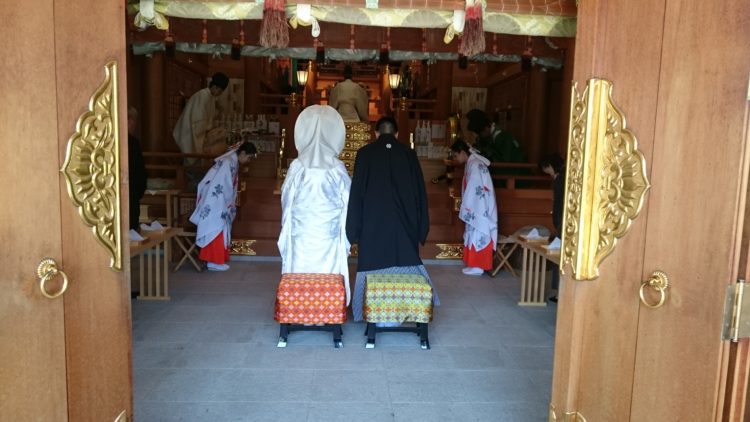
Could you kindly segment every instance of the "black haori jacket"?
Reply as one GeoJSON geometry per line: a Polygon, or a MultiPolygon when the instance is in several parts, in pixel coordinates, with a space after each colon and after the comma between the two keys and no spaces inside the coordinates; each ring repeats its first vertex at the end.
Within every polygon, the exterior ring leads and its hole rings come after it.
{"type": "Polygon", "coordinates": [[[376,270],[396,266],[406,266],[423,265],[419,255],[419,243],[424,244],[429,231],[429,220],[427,199],[422,171],[415,152],[402,144],[392,135],[381,135],[376,141],[361,148],[356,157],[347,214],[346,231],[349,242],[359,244],[358,271],[376,270]]]}

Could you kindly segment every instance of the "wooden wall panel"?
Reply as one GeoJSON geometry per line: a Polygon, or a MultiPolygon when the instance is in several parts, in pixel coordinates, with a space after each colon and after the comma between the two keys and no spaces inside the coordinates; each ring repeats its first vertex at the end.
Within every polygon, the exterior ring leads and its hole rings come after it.
{"type": "Polygon", "coordinates": [[[0,90],[3,96],[0,102],[0,155],[6,159],[0,169],[3,186],[0,190],[0,239],[0,286],[0,421],[67,421],[67,414],[64,309],[64,299],[49,300],[40,294],[36,268],[43,257],[53,257],[64,271],[68,271],[62,250],[60,205],[65,193],[57,189],[60,163],[55,154],[58,146],[57,107],[55,65],[55,40],[53,31],[38,28],[53,28],[55,16],[52,3],[47,0],[23,2],[23,8],[14,2],[0,2],[0,50],[4,55],[0,68],[5,77],[0,80],[0,90]]]}
{"type": "MultiPolygon", "coordinates": [[[[72,282],[64,297],[65,305],[65,326],[68,385],[69,419],[73,421],[112,421],[124,410],[132,416],[131,326],[128,245],[128,198],[127,171],[123,169],[121,185],[121,229],[123,234],[123,272],[115,272],[109,268],[110,257],[95,239],[89,227],[85,226],[72,203],[61,208],[63,234],[63,258],[65,269],[72,282]]],[[[47,28],[55,33],[55,47],[58,107],[57,111],[59,158],[62,164],[68,140],[80,115],[88,109],[89,99],[104,80],[104,65],[113,59],[118,63],[119,121],[121,164],[127,169],[126,76],[124,2],[101,2],[97,0],[59,1],[54,2],[54,27],[47,28]]],[[[67,198],[65,182],[60,178],[60,192],[67,198]]]]}
{"type": "MultiPolygon", "coordinates": [[[[578,411],[591,421],[629,421],[634,367],[639,305],[637,291],[642,275],[646,219],[642,217],[635,221],[626,237],[619,241],[617,249],[600,267],[600,276],[596,281],[574,282],[567,276],[562,279],[558,314],[552,399],[558,411],[578,411]],[[635,300],[622,301],[625,296],[635,300]]],[[[653,145],[661,47],[664,0],[635,0],[627,3],[610,0],[582,2],[579,11],[574,76],[581,92],[588,78],[597,77],[614,80],[614,100],[627,116],[627,124],[636,134],[641,148],[650,164],[653,145]],[[634,15],[633,10],[642,11],[634,15]]]]}
{"type": "Polygon", "coordinates": [[[632,420],[712,420],[722,409],[721,374],[726,369],[722,360],[725,345],[720,339],[726,285],[736,280],[738,252],[734,241],[744,211],[741,197],[749,150],[745,138],[750,50],[750,13],[748,2],[724,2],[714,3],[667,0],[664,21],[663,47],[658,91],[652,94],[658,98],[651,178],[653,184],[648,213],[649,231],[645,246],[644,276],[654,270],[664,270],[670,277],[669,299],[664,308],[651,312],[643,308],[639,320],[638,355],[633,401],[632,420]],[[680,384],[680,394],[662,396],[661,392],[680,384]],[[686,333],[678,336],[664,336],[665,332],[686,333]]]}

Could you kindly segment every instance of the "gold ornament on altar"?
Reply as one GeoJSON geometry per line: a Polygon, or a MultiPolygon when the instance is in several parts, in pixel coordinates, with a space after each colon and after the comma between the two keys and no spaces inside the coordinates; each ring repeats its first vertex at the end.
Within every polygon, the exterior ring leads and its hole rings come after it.
{"type": "Polygon", "coordinates": [[[111,258],[110,267],[119,272],[122,268],[121,215],[120,210],[120,174],[117,79],[117,65],[115,61],[105,64],[105,80],[90,99],[88,111],[81,115],[77,122],[75,132],[68,141],[65,160],[61,170],[66,182],[68,194],[79,212],[80,217],[86,225],[91,227],[96,240],[106,249],[111,258]]]}
{"type": "Polygon", "coordinates": [[[258,240],[236,239],[232,239],[230,246],[230,254],[233,255],[254,256],[257,255],[253,248],[253,246],[258,240]]]}
{"type": "Polygon", "coordinates": [[[438,259],[463,259],[464,244],[436,244],[436,245],[440,251],[435,258],[438,259]]]}
{"type": "Polygon", "coordinates": [[[577,83],[572,87],[571,108],[562,245],[561,269],[564,273],[570,266],[575,280],[592,280],[599,276],[599,265],[614,249],[618,240],[626,234],[641,210],[650,184],[647,177],[645,159],[638,147],[636,136],[627,128],[624,115],[612,102],[612,83],[602,79],[590,79],[582,95],[577,92],[577,83]]]}

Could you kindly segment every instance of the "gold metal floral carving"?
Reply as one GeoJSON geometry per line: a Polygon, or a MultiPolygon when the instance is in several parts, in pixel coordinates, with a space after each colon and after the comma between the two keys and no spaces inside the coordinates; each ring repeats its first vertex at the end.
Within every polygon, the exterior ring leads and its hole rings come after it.
{"type": "Polygon", "coordinates": [[[258,240],[232,240],[230,247],[230,254],[234,255],[255,256],[256,254],[252,247],[258,240]]]}
{"type": "Polygon", "coordinates": [[[120,169],[117,78],[117,65],[114,61],[106,64],[104,81],[90,99],[89,110],[81,115],[76,124],[76,130],[68,142],[65,161],[61,170],[66,182],[68,194],[78,209],[80,217],[86,225],[91,227],[96,240],[105,248],[111,257],[110,267],[119,271],[122,267],[121,217],[120,208],[120,169]]]}
{"type": "Polygon", "coordinates": [[[624,115],[612,101],[612,83],[602,79],[590,79],[582,95],[577,92],[577,84],[573,86],[571,96],[571,111],[566,183],[564,224],[562,236],[562,271],[571,268],[575,280],[592,280],[599,276],[598,266],[614,249],[618,239],[624,236],[641,210],[650,184],[647,177],[645,159],[638,147],[636,136],[627,128],[624,115]]]}
{"type": "Polygon", "coordinates": [[[436,259],[459,259],[463,258],[463,244],[436,244],[440,251],[436,257],[436,259]]]}
{"type": "Polygon", "coordinates": [[[555,407],[554,405],[550,404],[548,416],[548,422],[586,422],[586,418],[578,412],[568,412],[562,413],[560,418],[558,418],[555,407]]]}

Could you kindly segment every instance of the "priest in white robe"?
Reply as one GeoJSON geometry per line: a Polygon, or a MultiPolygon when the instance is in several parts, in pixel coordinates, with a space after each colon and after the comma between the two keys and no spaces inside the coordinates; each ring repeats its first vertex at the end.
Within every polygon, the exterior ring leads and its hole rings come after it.
{"type": "Polygon", "coordinates": [[[452,145],[451,149],[454,161],[461,164],[465,164],[465,171],[462,186],[462,200],[459,218],[465,222],[464,245],[463,260],[467,266],[462,270],[464,274],[477,276],[482,275],[484,271],[492,269],[494,251],[497,244],[498,215],[493,182],[489,170],[490,161],[463,141],[459,140],[452,145]]]}
{"type": "Polygon", "coordinates": [[[290,165],[281,190],[282,214],[282,226],[278,244],[282,262],[282,273],[300,273],[341,274],[345,281],[347,306],[350,299],[348,260],[350,244],[346,237],[345,226],[351,181],[344,164],[338,158],[345,144],[345,125],[340,115],[330,106],[314,105],[305,109],[297,118],[294,135],[298,156],[290,165]]]}
{"type": "Polygon", "coordinates": [[[204,146],[207,142],[206,138],[208,133],[213,127],[213,122],[215,114],[215,98],[221,95],[227,87],[229,83],[229,78],[224,74],[219,72],[213,75],[208,87],[200,90],[191,96],[178,120],[173,132],[173,136],[182,153],[204,153],[204,146]]]}
{"type": "Polygon", "coordinates": [[[226,271],[230,267],[226,263],[229,259],[229,248],[231,241],[231,231],[232,223],[236,215],[236,201],[239,165],[246,163],[257,154],[257,150],[253,143],[245,142],[235,149],[231,150],[215,159],[215,163],[198,185],[196,207],[189,220],[197,226],[196,245],[201,248],[199,258],[207,263],[208,269],[212,271],[226,271]]]}
{"type": "Polygon", "coordinates": [[[344,80],[336,84],[331,91],[329,102],[330,106],[336,109],[345,121],[350,122],[369,122],[369,98],[365,89],[357,83],[352,81],[353,73],[351,66],[346,65],[344,72],[344,80]]]}

